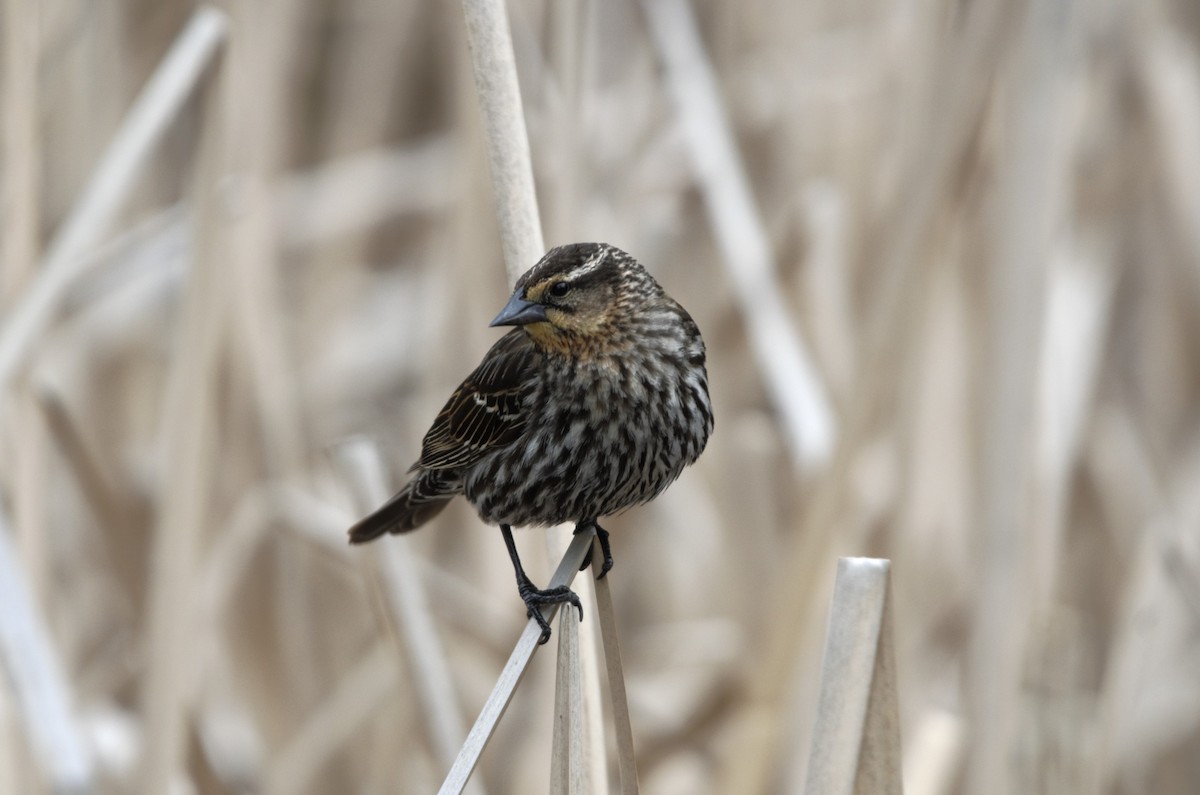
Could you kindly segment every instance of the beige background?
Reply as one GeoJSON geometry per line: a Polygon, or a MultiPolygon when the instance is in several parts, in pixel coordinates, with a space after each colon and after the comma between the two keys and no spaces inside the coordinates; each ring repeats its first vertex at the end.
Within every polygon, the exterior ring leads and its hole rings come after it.
{"type": "MultiPolygon", "coordinates": [[[[720,159],[683,123],[646,9],[627,0],[512,1],[511,20],[547,245],[589,238],[632,251],[694,316],[708,340],[717,429],[705,457],[656,503],[610,520],[616,564],[612,577],[644,793],[801,791],[836,555],[889,556],[907,792],[1192,794],[1200,789],[1200,222],[1200,16],[1191,0],[759,0],[692,3],[756,212],[749,228],[737,214],[707,211],[737,188],[697,178],[720,159]],[[756,357],[751,329],[777,305],[806,347],[832,411],[809,436],[793,434],[796,403],[770,386],[794,362],[785,343],[756,357]],[[767,244],[773,271],[754,293],[733,287],[752,252],[722,248],[723,233],[767,244]]],[[[379,440],[397,486],[437,408],[497,335],[487,324],[508,294],[459,4],[397,0],[230,1],[230,48],[178,111],[86,248],[91,265],[64,287],[46,329],[24,344],[20,365],[0,386],[0,511],[62,671],[77,731],[93,755],[98,792],[198,792],[434,792],[441,776],[414,677],[369,575],[383,548],[348,549],[341,534],[357,508],[337,447],[354,434],[379,440]]],[[[194,10],[185,2],[7,0],[3,7],[3,257],[0,261],[0,344],[44,271],[39,272],[135,98],[194,10]]],[[[459,504],[410,538],[466,724],[470,725],[524,621],[499,534],[459,504]]],[[[545,792],[549,769],[554,644],[538,655],[476,775],[489,793],[545,792]]],[[[0,793],[49,792],[11,680],[0,677],[0,793]]],[[[552,567],[539,531],[517,535],[533,579],[544,583],[552,567]]]]}

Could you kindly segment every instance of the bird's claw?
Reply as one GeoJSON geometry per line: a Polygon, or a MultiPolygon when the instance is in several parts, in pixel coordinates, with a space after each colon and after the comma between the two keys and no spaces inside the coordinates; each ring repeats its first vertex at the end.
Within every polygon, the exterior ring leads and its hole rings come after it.
{"type": "MultiPolygon", "coordinates": [[[[609,532],[594,522],[587,522],[577,526],[573,533],[577,534],[589,528],[593,528],[599,541],[604,559],[600,570],[595,579],[603,579],[613,567],[613,561],[609,537],[609,532]]],[[[592,565],[594,544],[589,546],[579,569],[581,572],[586,570],[592,565]]]]}
{"type": "Polygon", "coordinates": [[[538,644],[543,645],[548,641],[551,635],[551,628],[540,608],[547,605],[568,603],[577,609],[581,622],[583,617],[582,605],[578,595],[566,586],[559,586],[547,589],[536,589],[530,582],[519,586],[519,592],[527,608],[527,616],[536,620],[541,630],[538,644]]]}

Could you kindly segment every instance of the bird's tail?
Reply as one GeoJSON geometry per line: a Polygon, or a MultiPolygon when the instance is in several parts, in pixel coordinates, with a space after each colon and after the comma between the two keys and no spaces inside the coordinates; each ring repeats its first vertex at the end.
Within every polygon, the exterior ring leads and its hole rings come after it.
{"type": "Polygon", "coordinates": [[[462,478],[449,476],[444,472],[436,470],[424,470],[412,479],[404,488],[378,509],[355,524],[348,532],[350,543],[357,544],[368,542],[386,533],[404,533],[415,529],[427,522],[442,510],[451,499],[462,491],[462,478]]]}

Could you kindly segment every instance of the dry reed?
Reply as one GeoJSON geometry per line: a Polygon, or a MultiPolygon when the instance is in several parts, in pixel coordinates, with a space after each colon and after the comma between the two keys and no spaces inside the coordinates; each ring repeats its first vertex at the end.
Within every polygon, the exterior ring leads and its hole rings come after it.
{"type": "MultiPolygon", "coordinates": [[[[401,544],[348,550],[341,532],[362,506],[334,454],[349,436],[371,436],[394,474],[405,470],[440,402],[495,338],[485,323],[545,243],[603,238],[634,252],[693,314],[708,339],[718,429],[704,458],[655,503],[611,520],[616,567],[595,594],[619,627],[628,732],[598,654],[595,610],[571,638],[580,680],[563,694],[580,718],[564,738],[578,766],[552,772],[571,789],[618,789],[633,754],[643,792],[803,792],[820,700],[821,652],[838,555],[890,558],[896,681],[906,792],[1194,793],[1200,786],[1200,543],[1200,21],[1190,0],[686,3],[508,2],[515,71],[502,121],[480,109],[467,19],[457,3],[323,2],[195,4],[5,0],[2,10],[0,220],[0,558],[22,572],[0,583],[0,792],[432,792],[442,783],[455,742],[482,708],[526,623],[499,535],[459,505],[401,544]],[[528,163],[499,178],[487,156],[500,128],[527,142],[528,163]]],[[[532,659],[471,780],[492,795],[549,790],[556,698],[553,644],[532,659]]],[[[559,532],[517,536],[535,581],[546,583],[566,544],[559,532]]]]}

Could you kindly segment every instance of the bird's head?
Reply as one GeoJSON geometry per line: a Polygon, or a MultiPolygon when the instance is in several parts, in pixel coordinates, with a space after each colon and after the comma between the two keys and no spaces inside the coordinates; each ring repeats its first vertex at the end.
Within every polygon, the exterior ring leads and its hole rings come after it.
{"type": "Polygon", "coordinates": [[[509,302],[492,322],[492,326],[522,326],[542,349],[574,355],[584,355],[622,344],[630,323],[636,319],[640,305],[661,294],[661,288],[633,257],[613,246],[597,243],[577,243],[554,248],[519,279],[509,302]]]}

